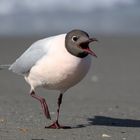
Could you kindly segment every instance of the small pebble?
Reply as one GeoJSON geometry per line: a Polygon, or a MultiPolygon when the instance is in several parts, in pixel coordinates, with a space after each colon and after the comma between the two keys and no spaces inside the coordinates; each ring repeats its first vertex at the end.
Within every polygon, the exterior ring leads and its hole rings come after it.
{"type": "Polygon", "coordinates": [[[27,128],[19,128],[20,131],[25,133],[29,130],[27,128]]]}
{"type": "Polygon", "coordinates": [[[102,134],[102,137],[107,138],[112,137],[110,135],[106,134],[102,134]]]}
{"type": "Polygon", "coordinates": [[[0,121],[0,123],[2,123],[6,120],[1,118],[0,121]]]}

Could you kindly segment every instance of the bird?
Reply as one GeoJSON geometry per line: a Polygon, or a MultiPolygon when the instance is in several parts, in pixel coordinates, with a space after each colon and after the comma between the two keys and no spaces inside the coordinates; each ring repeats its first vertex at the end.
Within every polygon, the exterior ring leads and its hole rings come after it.
{"type": "Polygon", "coordinates": [[[62,34],[53,36],[47,38],[41,39],[32,44],[24,53],[11,64],[9,65],[0,65],[0,69],[9,68],[7,69],[15,73],[24,77],[26,82],[30,85],[30,95],[34,98],[40,102],[43,112],[46,118],[51,120],[51,118],[48,106],[46,100],[42,97],[37,94],[35,90],[37,87],[41,87],[45,88],[49,90],[56,90],[60,93],[59,94],[57,105],[58,105],[57,110],[57,114],[56,119],[51,125],[44,127],[47,128],[58,129],[62,128],[66,128],[66,126],[60,125],[58,119],[59,121],[59,114],[63,96],[66,91],[80,82],[85,76],[89,70],[89,69],[91,65],[91,56],[97,57],[97,56],[94,51],[90,49],[89,44],[95,41],[99,41],[97,39],[93,37],[91,38],[88,34],[88,33],[82,30],[78,29],[74,29],[66,33],[62,34]]]}

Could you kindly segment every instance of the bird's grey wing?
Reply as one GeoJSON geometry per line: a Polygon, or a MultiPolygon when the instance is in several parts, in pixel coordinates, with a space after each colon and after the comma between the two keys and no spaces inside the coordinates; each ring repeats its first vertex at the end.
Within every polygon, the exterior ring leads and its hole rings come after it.
{"type": "MultiPolygon", "coordinates": [[[[44,56],[47,52],[46,50],[48,49],[45,49],[44,50],[44,44],[41,43],[43,42],[39,41],[35,43],[22,54],[10,67],[9,70],[11,70],[16,73],[22,75],[27,74],[30,70],[36,63],[36,62],[44,56]]],[[[46,48],[46,45],[45,47],[46,48]]]]}

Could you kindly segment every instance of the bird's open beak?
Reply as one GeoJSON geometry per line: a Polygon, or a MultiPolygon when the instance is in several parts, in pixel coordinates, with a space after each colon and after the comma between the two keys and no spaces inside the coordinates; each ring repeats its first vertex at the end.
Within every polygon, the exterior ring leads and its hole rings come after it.
{"type": "Polygon", "coordinates": [[[97,58],[97,56],[89,47],[89,43],[96,41],[99,41],[95,38],[90,38],[84,41],[85,42],[80,43],[80,46],[84,51],[97,58]]]}

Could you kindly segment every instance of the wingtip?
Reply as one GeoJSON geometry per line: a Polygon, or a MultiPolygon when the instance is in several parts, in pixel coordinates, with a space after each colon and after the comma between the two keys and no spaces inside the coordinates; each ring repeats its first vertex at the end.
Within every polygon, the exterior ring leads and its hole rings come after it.
{"type": "Polygon", "coordinates": [[[0,66],[0,70],[7,69],[9,69],[11,65],[12,64],[3,64],[1,65],[0,66]]]}

